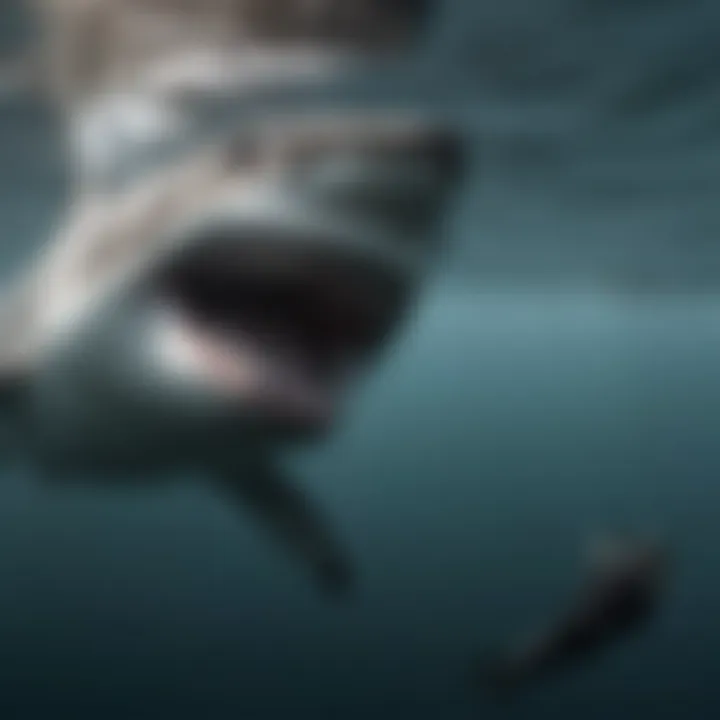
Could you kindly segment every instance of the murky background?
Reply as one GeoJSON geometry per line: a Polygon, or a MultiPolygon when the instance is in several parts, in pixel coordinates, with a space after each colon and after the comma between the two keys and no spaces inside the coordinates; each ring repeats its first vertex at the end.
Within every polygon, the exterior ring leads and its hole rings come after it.
{"type": "MultiPolygon", "coordinates": [[[[719,206],[720,174],[720,6],[712,2],[446,0],[425,53],[412,68],[372,79],[352,92],[442,108],[461,120],[476,139],[477,169],[453,224],[454,247],[410,330],[372,381],[345,430],[324,448],[289,459],[334,519],[361,566],[361,591],[347,605],[329,605],[265,538],[209,491],[191,484],[125,494],[46,488],[29,477],[5,476],[0,487],[0,711],[4,718],[445,718],[712,718],[720,711],[717,659],[720,645],[718,547],[720,387],[719,206]],[[587,531],[608,526],[659,530],[671,538],[679,556],[675,583],[658,620],[644,633],[505,708],[468,692],[463,679],[471,654],[550,614],[572,584],[587,531]]],[[[49,118],[37,107],[15,104],[0,111],[0,213],[6,274],[42,242],[64,200],[62,155],[49,118]]],[[[9,14],[1,32],[9,48],[20,35],[9,14]]]]}

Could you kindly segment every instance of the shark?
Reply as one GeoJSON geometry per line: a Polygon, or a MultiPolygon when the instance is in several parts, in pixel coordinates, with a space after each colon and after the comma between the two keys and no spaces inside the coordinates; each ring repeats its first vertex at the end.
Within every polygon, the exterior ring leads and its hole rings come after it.
{"type": "Polygon", "coordinates": [[[410,321],[423,287],[446,246],[448,216],[467,171],[467,148],[461,131],[448,121],[402,110],[309,110],[256,119],[205,141],[171,164],[159,165],[111,194],[78,194],[53,237],[16,276],[0,301],[0,416],[5,455],[27,465],[46,483],[129,484],[194,475],[246,510],[331,593],[352,588],[353,564],[324,513],[279,466],[277,450],[322,441],[348,416],[350,401],[410,321]]]}

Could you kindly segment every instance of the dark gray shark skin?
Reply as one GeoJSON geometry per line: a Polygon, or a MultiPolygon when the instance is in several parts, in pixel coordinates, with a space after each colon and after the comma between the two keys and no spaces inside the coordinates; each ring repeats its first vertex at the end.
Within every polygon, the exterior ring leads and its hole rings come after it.
{"type": "Polygon", "coordinates": [[[570,607],[544,629],[510,646],[493,657],[479,660],[473,671],[473,683],[484,685],[497,699],[506,699],[549,676],[597,654],[628,635],[642,630],[654,616],[659,606],[667,570],[667,557],[665,549],[656,543],[616,537],[610,540],[570,607]]]}

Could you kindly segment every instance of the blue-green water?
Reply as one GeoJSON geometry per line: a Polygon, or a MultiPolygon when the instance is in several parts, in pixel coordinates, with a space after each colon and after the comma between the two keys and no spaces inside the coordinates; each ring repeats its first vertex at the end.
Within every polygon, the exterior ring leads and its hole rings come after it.
{"type": "Polygon", "coordinates": [[[647,632],[503,711],[513,717],[711,717],[720,707],[720,695],[714,683],[720,579],[716,564],[720,398],[715,376],[720,353],[716,300],[693,299],[680,303],[623,302],[597,294],[485,295],[442,286],[428,299],[415,330],[392,355],[345,430],[329,447],[292,462],[338,523],[361,568],[361,592],[347,605],[331,606],[239,515],[198,486],[126,495],[40,489],[26,478],[6,478],[0,498],[1,706],[15,708],[16,717],[470,717],[498,712],[483,698],[469,696],[462,679],[472,652],[540,619],[563,602],[579,568],[579,546],[589,531],[615,525],[662,530],[679,552],[676,581],[657,622],[647,632]]]}
{"type": "MultiPolygon", "coordinates": [[[[415,84],[461,117],[477,138],[478,170],[459,211],[449,262],[418,313],[417,321],[372,380],[344,430],[326,447],[287,460],[331,515],[360,566],[359,594],[347,604],[329,604],[256,528],[206,489],[191,485],[126,493],[41,487],[30,477],[6,476],[0,486],[0,715],[3,719],[268,718],[662,718],[705,720],[720,713],[717,660],[720,647],[718,546],[720,387],[720,299],[713,293],[620,294],[618,288],[709,285],[717,282],[719,212],[717,11],[712,3],[486,2],[448,0],[433,56],[415,84]],[[462,680],[472,653],[544,618],[565,600],[580,567],[579,553],[588,533],[609,525],[666,533],[677,552],[676,575],[662,612],[646,632],[504,709],[468,691],[462,680]]],[[[3,251],[9,265],[37,245],[60,200],[61,177],[47,125],[28,109],[5,109],[0,115],[3,251]]]]}

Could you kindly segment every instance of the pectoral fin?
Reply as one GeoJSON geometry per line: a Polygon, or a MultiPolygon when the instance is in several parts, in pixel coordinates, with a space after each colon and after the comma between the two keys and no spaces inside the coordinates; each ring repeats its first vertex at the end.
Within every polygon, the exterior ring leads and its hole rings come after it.
{"type": "Polygon", "coordinates": [[[344,594],[350,590],[353,582],[353,570],[352,565],[320,510],[315,506],[303,490],[286,478],[279,469],[263,463],[250,471],[234,474],[226,473],[218,478],[218,482],[228,497],[250,511],[257,520],[297,559],[308,566],[322,590],[333,595],[344,594]]]}
{"type": "Polygon", "coordinates": [[[31,284],[22,281],[0,296],[0,405],[5,405],[15,400],[23,393],[30,371],[32,352],[32,339],[34,334],[36,315],[34,288],[31,284]]]}

